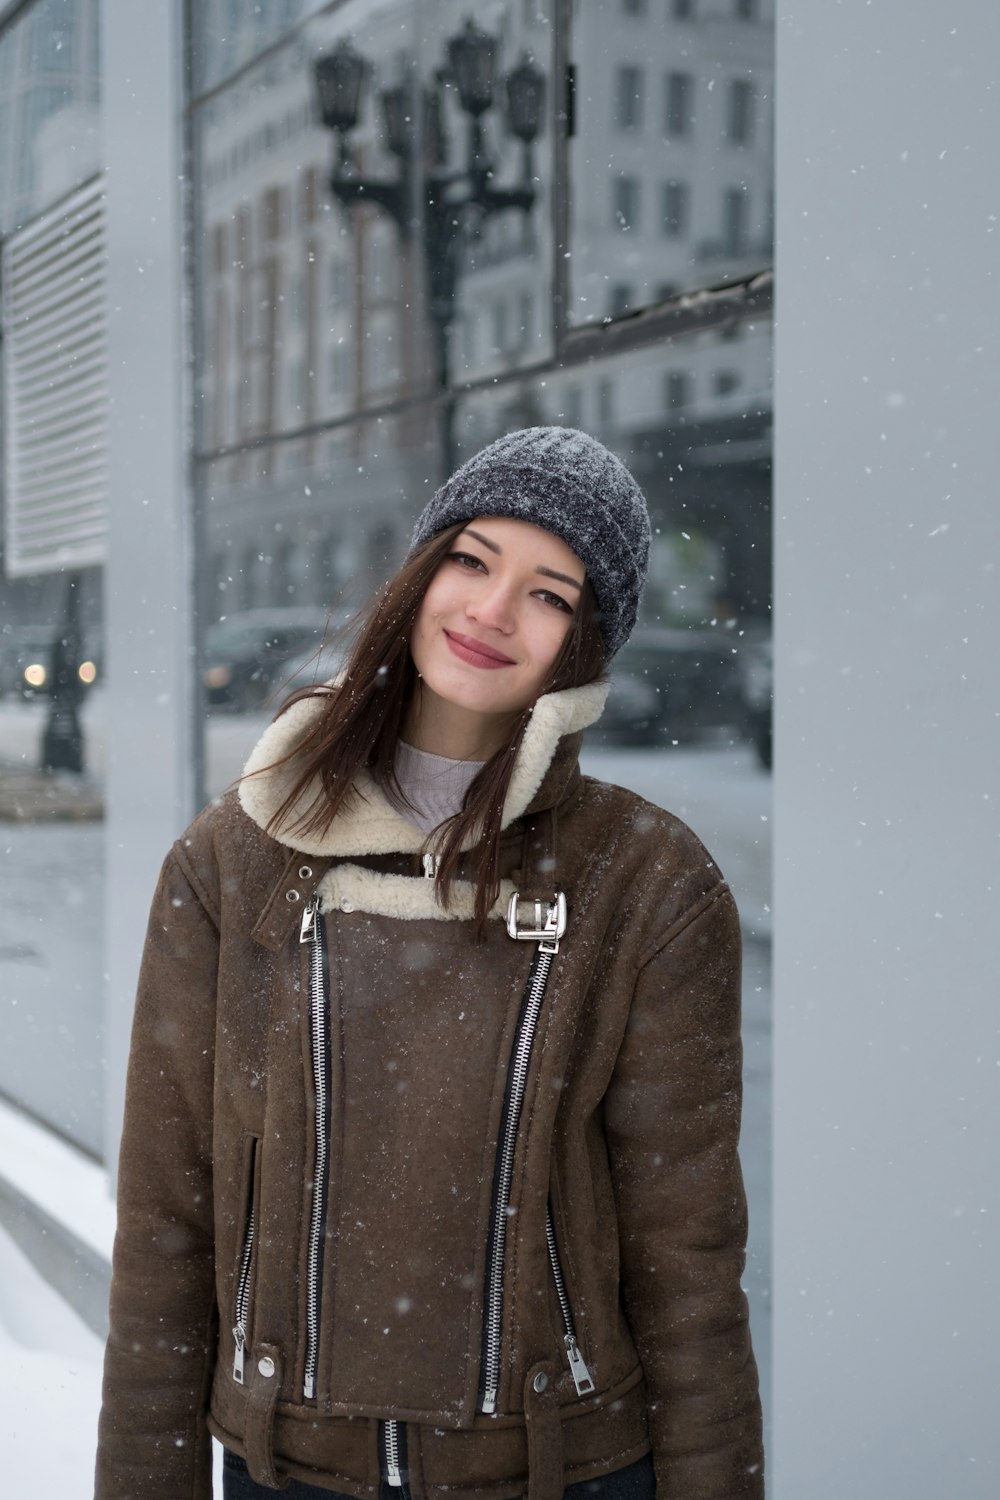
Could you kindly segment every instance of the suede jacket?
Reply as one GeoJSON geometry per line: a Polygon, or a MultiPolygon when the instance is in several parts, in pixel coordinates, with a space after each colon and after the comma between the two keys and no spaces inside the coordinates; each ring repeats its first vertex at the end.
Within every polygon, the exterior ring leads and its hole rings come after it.
{"type": "Polygon", "coordinates": [[[609,1473],[653,1450],[659,1500],[763,1496],[761,1415],[744,1292],[745,1201],[737,1153],[741,1095],[739,924],[732,896],[706,850],[680,821],[626,791],[580,776],[580,733],[600,713],[605,689],[593,685],[540,698],[526,733],[505,804],[501,896],[484,942],[472,934],[472,884],[461,878],[446,911],[436,901],[420,832],[366,779],[323,837],[264,831],[289,787],[290,768],[266,769],[295,745],[317,702],[299,701],[267,730],[238,789],[199,816],[167,857],[153,904],[134,1017],[95,1500],[209,1500],[210,1432],[245,1459],[257,1482],[280,1489],[290,1478],[368,1500],[386,1483],[419,1500],[558,1500],[564,1485],[609,1473]]]}

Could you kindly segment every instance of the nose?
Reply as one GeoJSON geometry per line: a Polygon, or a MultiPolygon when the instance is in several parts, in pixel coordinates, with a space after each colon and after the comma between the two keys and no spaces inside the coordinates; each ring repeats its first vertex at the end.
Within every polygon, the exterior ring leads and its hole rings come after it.
{"type": "Polygon", "coordinates": [[[484,627],[506,635],[510,634],[515,628],[513,590],[501,579],[490,581],[467,606],[467,616],[484,627]]]}

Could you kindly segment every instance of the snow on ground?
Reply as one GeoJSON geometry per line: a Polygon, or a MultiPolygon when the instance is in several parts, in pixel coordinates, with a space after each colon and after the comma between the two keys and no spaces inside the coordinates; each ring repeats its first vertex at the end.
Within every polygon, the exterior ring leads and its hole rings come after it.
{"type": "Polygon", "coordinates": [[[4,1413],[3,1492],[12,1496],[37,1495],[43,1500],[89,1500],[93,1493],[93,1462],[100,1395],[102,1344],[41,1277],[4,1230],[0,1229],[0,1404],[4,1413]]]}
{"type": "MultiPolygon", "coordinates": [[[[88,1500],[93,1491],[93,1472],[103,1344],[42,1277],[8,1233],[0,1227],[0,1403],[5,1414],[4,1493],[16,1496],[38,1494],[42,1500],[88,1500]]],[[[115,1214],[102,1168],[0,1100],[0,1157],[6,1182],[33,1201],[102,1256],[110,1255],[115,1214]]]]}

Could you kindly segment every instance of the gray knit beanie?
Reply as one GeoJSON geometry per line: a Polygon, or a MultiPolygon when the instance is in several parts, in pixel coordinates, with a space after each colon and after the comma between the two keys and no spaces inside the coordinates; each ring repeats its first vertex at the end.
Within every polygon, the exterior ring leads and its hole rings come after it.
{"type": "Polygon", "coordinates": [[[648,563],[650,524],[644,496],[626,467],[603,444],[579,430],[554,426],[522,429],[499,438],[462,465],[426,505],[417,522],[410,550],[414,550],[451,524],[484,516],[502,516],[533,523],[561,538],[583,562],[597,599],[601,632],[609,659],[621,648],[634,627],[648,563]]]}

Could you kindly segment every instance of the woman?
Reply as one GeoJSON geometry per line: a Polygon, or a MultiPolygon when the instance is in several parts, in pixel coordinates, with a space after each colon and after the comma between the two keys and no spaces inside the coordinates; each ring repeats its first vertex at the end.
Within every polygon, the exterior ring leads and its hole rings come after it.
{"type": "Polygon", "coordinates": [[[732,896],[706,851],[679,821],[622,789],[583,779],[576,762],[582,733],[604,706],[603,669],[634,626],[650,543],[645,502],[626,468],[595,440],[568,429],[533,428],[504,437],[461,467],[421,514],[409,559],[373,605],[339,686],[298,695],[262,737],[237,791],[200,815],[167,859],[152,910],[132,1043],[97,1485],[97,1500],[203,1500],[211,1491],[208,1432],[226,1447],[225,1495],[245,1500],[285,1487],[293,1498],[339,1492],[361,1500],[593,1496],[601,1500],[710,1500],[763,1494],[759,1399],[742,1289],[746,1210],[736,1150],[740,1119],[739,928],[732,896]]]}

